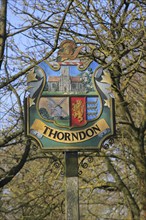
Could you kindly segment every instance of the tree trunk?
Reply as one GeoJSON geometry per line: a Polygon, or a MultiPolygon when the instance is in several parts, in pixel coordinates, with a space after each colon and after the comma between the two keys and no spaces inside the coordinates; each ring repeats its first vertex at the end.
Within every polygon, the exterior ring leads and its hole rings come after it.
{"type": "Polygon", "coordinates": [[[146,218],[146,157],[144,147],[144,137],[145,129],[145,125],[140,129],[139,136],[139,146],[140,150],[139,148],[140,155],[138,155],[139,159],[139,163],[137,164],[138,170],[139,184],[141,195],[141,208],[140,206],[141,213],[140,220],[145,220],[146,218]]]}
{"type": "Polygon", "coordinates": [[[0,68],[1,70],[1,66],[3,61],[4,56],[4,52],[6,37],[6,24],[7,8],[7,0],[0,0],[0,68]]]}
{"type": "MultiPolygon", "coordinates": [[[[125,197],[127,201],[127,203],[129,206],[131,214],[131,219],[134,220],[140,220],[140,211],[139,207],[134,198],[131,194],[131,193],[128,188],[122,180],[118,173],[117,172],[109,158],[106,157],[106,159],[110,173],[112,174],[115,179],[117,183],[117,185],[120,191],[124,193],[123,194],[125,197]]],[[[143,220],[142,218],[141,220],[143,220]]]]}

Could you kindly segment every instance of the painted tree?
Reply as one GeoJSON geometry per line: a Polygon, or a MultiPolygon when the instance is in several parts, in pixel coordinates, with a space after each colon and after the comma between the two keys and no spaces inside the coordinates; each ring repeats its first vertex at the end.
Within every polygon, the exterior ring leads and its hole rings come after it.
{"type": "MultiPolygon", "coordinates": [[[[131,1],[127,0],[113,0],[97,1],[91,0],[83,1],[79,0],[65,1],[58,1],[40,0],[34,1],[22,0],[18,2],[11,0],[7,6],[8,15],[7,16],[7,31],[5,31],[6,11],[6,5],[1,11],[3,18],[2,22],[4,27],[1,31],[1,38],[3,40],[0,57],[3,61],[1,69],[1,76],[2,80],[0,84],[1,91],[2,121],[1,153],[3,156],[1,160],[1,175],[0,186],[3,187],[3,194],[10,186],[14,189],[15,180],[20,179],[21,175],[27,176],[24,170],[29,168],[27,161],[31,160],[33,149],[33,144],[24,137],[23,121],[24,117],[23,102],[26,85],[26,73],[42,61],[46,59],[50,60],[56,58],[56,51],[61,41],[65,39],[69,39],[74,40],[77,44],[85,46],[80,55],[83,59],[87,57],[98,62],[107,73],[110,73],[113,82],[112,89],[115,97],[116,109],[116,136],[114,146],[107,145],[99,152],[92,154],[93,160],[88,169],[84,169],[88,164],[82,163],[83,167],[83,172],[80,176],[80,187],[81,191],[80,202],[81,210],[87,210],[85,214],[81,213],[81,219],[115,219],[144,220],[146,216],[146,161],[144,143],[146,121],[145,116],[145,71],[146,67],[145,62],[146,56],[145,13],[146,5],[144,1],[136,0],[131,1]],[[5,51],[3,56],[4,46],[5,44],[5,51]]],[[[28,200],[24,201],[21,207],[19,199],[16,195],[15,201],[23,210],[18,209],[18,216],[26,215],[27,211],[24,205],[28,200]]],[[[80,160],[84,161],[88,159],[87,154],[80,154],[80,160]]],[[[39,190],[33,194],[34,198],[38,198],[39,190]]],[[[26,181],[24,181],[25,189],[30,189],[26,181]]],[[[33,209],[32,214],[35,208],[32,204],[28,209],[33,209]]],[[[60,202],[59,207],[64,198],[58,197],[60,202]]],[[[19,194],[23,195],[28,190],[24,190],[19,194]]],[[[58,189],[55,190],[56,195],[60,193],[58,189]]],[[[42,169],[42,176],[46,171],[42,169]]],[[[5,217],[8,213],[4,209],[5,217]]],[[[40,203],[44,204],[43,198],[40,203]]],[[[47,157],[43,153],[42,157],[47,157]]],[[[46,216],[51,216],[49,212],[46,216]]]]}

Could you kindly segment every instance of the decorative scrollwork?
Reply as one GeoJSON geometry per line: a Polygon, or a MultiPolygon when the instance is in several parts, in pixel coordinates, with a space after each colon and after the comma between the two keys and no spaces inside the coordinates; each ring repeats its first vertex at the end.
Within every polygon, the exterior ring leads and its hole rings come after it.
{"type": "Polygon", "coordinates": [[[114,145],[114,139],[112,138],[109,139],[103,142],[102,147],[103,149],[107,150],[112,146],[114,145]]]}
{"type": "Polygon", "coordinates": [[[90,166],[89,164],[93,162],[94,159],[92,155],[91,154],[89,155],[84,155],[83,159],[80,161],[79,165],[79,169],[78,174],[81,175],[82,175],[83,171],[82,172],[81,168],[86,169],[90,166]]]}
{"type": "Polygon", "coordinates": [[[64,175],[64,164],[63,166],[61,158],[55,157],[53,154],[51,158],[50,156],[50,160],[49,158],[51,164],[52,164],[55,169],[60,169],[60,174],[63,175],[64,175]]]}
{"type": "Polygon", "coordinates": [[[54,167],[57,169],[62,165],[57,161],[54,162],[54,167]]]}
{"type": "Polygon", "coordinates": [[[105,150],[109,149],[109,144],[104,144],[103,147],[105,150]]]}
{"type": "MultiPolygon", "coordinates": [[[[63,176],[65,175],[63,170],[61,170],[60,175],[63,176]]],[[[63,168],[64,168],[64,167],[63,166],[63,168]]]]}
{"type": "Polygon", "coordinates": [[[85,163],[81,163],[81,165],[85,170],[88,166],[88,163],[84,162],[85,163]]]}
{"type": "Polygon", "coordinates": [[[78,175],[81,175],[83,173],[80,169],[78,172],[78,175]]]}
{"type": "Polygon", "coordinates": [[[91,163],[93,162],[93,157],[91,156],[88,157],[88,162],[91,163]]]}
{"type": "Polygon", "coordinates": [[[114,139],[112,138],[109,139],[109,144],[112,145],[114,144],[114,139]]]}

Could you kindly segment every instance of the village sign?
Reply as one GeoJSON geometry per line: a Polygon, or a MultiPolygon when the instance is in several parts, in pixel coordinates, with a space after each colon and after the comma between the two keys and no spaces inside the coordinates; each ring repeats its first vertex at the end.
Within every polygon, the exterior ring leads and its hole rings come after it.
{"type": "Polygon", "coordinates": [[[114,134],[113,109],[113,99],[111,93],[111,84],[112,84],[109,72],[104,70],[94,61],[84,58],[80,58],[79,53],[82,49],[82,46],[78,47],[76,45],[73,41],[66,40],[61,43],[58,54],[57,61],[53,62],[44,61],[30,71],[27,78],[29,95],[26,101],[26,135],[32,137],[39,142],[42,149],[49,150],[76,151],[83,150],[87,151],[96,150],[100,147],[102,142],[114,134]]]}

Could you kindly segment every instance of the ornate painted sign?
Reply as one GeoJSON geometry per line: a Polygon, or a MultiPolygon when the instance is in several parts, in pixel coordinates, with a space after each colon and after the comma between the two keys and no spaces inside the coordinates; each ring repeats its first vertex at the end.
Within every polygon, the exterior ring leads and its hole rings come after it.
{"type": "Polygon", "coordinates": [[[29,72],[27,77],[29,96],[27,99],[26,110],[26,135],[32,137],[37,140],[43,149],[50,150],[60,150],[64,151],[69,150],[83,150],[87,151],[96,150],[104,140],[114,134],[113,111],[113,99],[111,95],[110,85],[112,84],[109,72],[105,71],[94,61],[83,59],[85,60],[80,59],[78,55],[83,46],[77,47],[75,43],[69,40],[67,40],[62,42],[59,49],[57,62],[52,62],[44,61],[29,72]]]}

